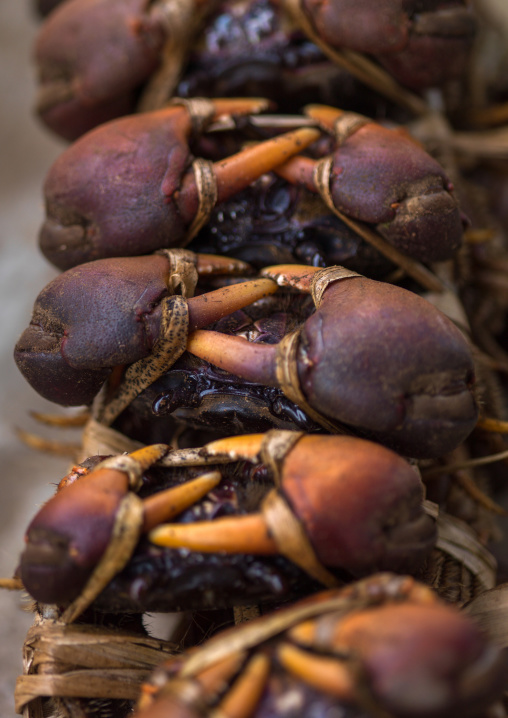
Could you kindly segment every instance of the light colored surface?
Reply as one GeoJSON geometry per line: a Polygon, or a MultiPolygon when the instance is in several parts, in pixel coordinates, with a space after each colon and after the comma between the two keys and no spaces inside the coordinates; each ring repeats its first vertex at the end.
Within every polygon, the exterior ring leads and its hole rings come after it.
{"type": "MultiPolygon", "coordinates": [[[[24,447],[13,433],[13,427],[19,426],[32,431],[38,430],[28,413],[30,409],[54,411],[54,407],[38,398],[22,378],[13,362],[12,353],[15,342],[29,320],[34,299],[42,287],[56,274],[38,253],[36,239],[43,212],[41,187],[47,170],[64,145],[42,129],[32,115],[34,92],[34,70],[30,60],[32,39],[38,24],[30,9],[30,0],[4,1],[0,3],[0,95],[2,99],[0,114],[0,351],[0,446],[1,476],[0,525],[0,577],[10,577],[14,571],[22,546],[24,529],[37,508],[54,490],[54,484],[65,472],[67,462],[38,454],[24,447]]],[[[8,718],[14,717],[13,691],[16,677],[21,671],[21,650],[26,631],[31,623],[31,617],[20,609],[20,595],[0,591],[0,717],[8,718]]]]}

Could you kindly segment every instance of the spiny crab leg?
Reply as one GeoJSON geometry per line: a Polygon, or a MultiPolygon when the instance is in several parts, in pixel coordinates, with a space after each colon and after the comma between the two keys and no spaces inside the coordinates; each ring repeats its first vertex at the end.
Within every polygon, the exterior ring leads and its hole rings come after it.
{"type": "MultiPolygon", "coordinates": [[[[114,367],[133,363],[149,355],[160,337],[164,326],[165,301],[171,291],[172,264],[165,255],[160,254],[146,257],[111,258],[80,265],[56,277],[39,295],[35,303],[32,321],[15,346],[15,359],[19,369],[36,391],[49,400],[68,405],[89,404],[114,367]]],[[[242,282],[187,299],[190,328],[202,327],[276,291],[278,286],[269,277],[242,282]]],[[[209,254],[200,264],[206,271],[225,268],[237,271],[246,266],[233,260],[216,259],[209,254]]]]}
{"type": "MultiPolygon", "coordinates": [[[[323,417],[334,420],[395,449],[404,455],[425,458],[437,457],[453,450],[469,435],[476,423],[478,410],[474,394],[474,363],[467,341],[453,323],[426,300],[413,293],[396,286],[374,281],[339,268],[320,269],[296,265],[268,267],[261,272],[263,276],[272,278],[278,285],[306,292],[323,280],[328,283],[319,298],[317,309],[293,336],[294,362],[300,392],[306,405],[323,417]]],[[[189,352],[245,380],[265,385],[282,387],[279,359],[284,359],[285,345],[250,343],[243,338],[203,330],[190,333],[187,346],[189,352]]]]}
{"type": "Polygon", "coordinates": [[[321,181],[329,190],[329,200],[333,207],[348,216],[375,226],[381,235],[399,250],[422,262],[443,261],[452,257],[461,245],[464,230],[467,223],[453,194],[453,186],[442,167],[403,129],[388,129],[360,115],[325,106],[312,105],[305,108],[305,113],[325,128],[335,133],[337,147],[330,156],[330,174],[321,180],[317,178],[318,161],[304,157],[295,157],[275,170],[289,182],[302,185],[314,192],[320,192],[321,181]]]}
{"type": "MultiPolygon", "coordinates": [[[[320,130],[303,127],[264,141],[214,163],[196,162],[188,144],[192,130],[191,110],[174,105],[163,110],[121,118],[101,126],[83,136],[60,155],[50,169],[45,181],[46,219],[40,231],[40,246],[44,255],[61,270],[81,263],[105,257],[143,255],[164,247],[183,246],[192,238],[201,197],[204,217],[216,201],[220,202],[243,189],[260,176],[304,149],[319,137],[320,130]]],[[[264,109],[267,102],[256,100],[203,100],[210,111],[210,119],[230,113],[241,114],[264,109]]]]}
{"type": "MultiPolygon", "coordinates": [[[[303,436],[287,453],[281,471],[279,494],[287,501],[309,539],[320,561],[327,566],[340,566],[356,575],[380,565],[405,564],[411,546],[411,562],[417,554],[424,555],[434,542],[434,529],[432,520],[421,512],[422,488],[418,478],[407,462],[383,447],[362,440],[345,437],[303,436]],[[383,528],[378,523],[381,515],[383,528]]],[[[260,512],[236,517],[225,517],[206,522],[165,525],[155,528],[148,536],[156,545],[210,552],[251,553],[270,554],[280,552],[279,538],[274,534],[274,526],[265,509],[266,501],[260,512]]],[[[214,442],[206,447],[207,452],[255,460],[263,442],[263,435],[253,435],[214,442]]]]}
{"type": "MultiPolygon", "coordinates": [[[[165,455],[170,448],[165,445],[156,445],[143,448],[129,455],[127,468],[109,468],[107,462],[105,468],[98,467],[75,482],[63,488],[43,506],[29,526],[25,537],[26,547],[21,560],[20,569],[21,578],[26,589],[44,603],[64,602],[73,599],[87,580],[108,546],[117,514],[132,482],[133,472],[138,481],[145,470],[165,455]]],[[[184,484],[160,492],[144,501],[142,531],[147,532],[161,521],[173,518],[207,494],[221,481],[220,472],[210,472],[184,484]]]]}

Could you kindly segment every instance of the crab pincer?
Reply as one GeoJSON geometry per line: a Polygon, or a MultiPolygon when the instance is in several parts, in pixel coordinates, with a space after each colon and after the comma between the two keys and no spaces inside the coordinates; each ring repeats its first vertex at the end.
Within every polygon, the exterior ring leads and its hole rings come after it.
{"type": "Polygon", "coordinates": [[[319,593],[305,600],[217,634],[197,649],[171,658],[157,668],[142,688],[135,718],[192,718],[225,715],[229,718],[260,718],[292,715],[319,718],[336,713],[347,716],[410,718],[447,718],[451,716],[479,716],[501,696],[508,669],[507,653],[489,641],[470,618],[440,601],[430,589],[406,576],[377,574],[342,589],[319,593]]]}
{"type": "Polygon", "coordinates": [[[258,112],[268,107],[266,100],[250,99],[201,100],[195,99],[157,111],[122,118],[105,124],[86,134],[64,151],[52,166],[45,180],[46,219],[40,231],[40,249],[47,259],[63,270],[84,262],[106,257],[142,255],[166,247],[184,246],[191,239],[199,212],[204,212],[242,189],[263,174],[305,148],[320,135],[317,129],[301,128],[247,148],[213,164],[194,160],[188,144],[196,123],[202,129],[212,120],[225,115],[242,115],[258,112]]]}
{"type": "Polygon", "coordinates": [[[427,153],[403,128],[389,129],[361,115],[326,106],[312,105],[304,109],[307,115],[319,122],[321,126],[335,135],[335,149],[325,162],[298,156],[277,168],[277,172],[288,181],[306,186],[310,191],[319,192],[329,204],[348,217],[373,225],[386,240],[398,249],[416,259],[426,262],[442,261],[451,258],[461,246],[466,220],[453,193],[453,186],[442,166],[427,153]]]}
{"type": "MultiPolygon", "coordinates": [[[[124,502],[140,486],[143,473],[170,450],[167,445],[152,445],[127,455],[106,459],[77,481],[60,489],[40,510],[27,529],[25,550],[20,562],[20,576],[26,589],[42,603],[65,603],[77,596],[96,568],[110,543],[117,520],[125,520],[124,502]]],[[[209,492],[221,479],[220,472],[207,472],[194,480],[158,493],[154,497],[146,499],[137,513],[141,522],[135,528],[134,543],[141,533],[146,532],[159,523],[177,515],[209,492]]],[[[122,563],[114,567],[120,571],[122,563]]],[[[130,557],[126,554],[124,562],[130,557]]]]}
{"type": "Polygon", "coordinates": [[[475,17],[468,3],[463,0],[447,0],[437,3],[432,0],[409,0],[403,3],[398,0],[367,1],[359,4],[353,0],[300,0],[301,11],[310,21],[321,39],[337,50],[346,49],[373,55],[401,84],[416,90],[443,85],[462,76],[466,68],[476,29],[475,17]]]}
{"type": "Polygon", "coordinates": [[[189,255],[196,265],[197,274],[208,274],[212,271],[239,274],[247,268],[244,262],[210,255],[195,255],[184,250],[147,256],[104,259],[80,265],[59,275],[43,289],[36,300],[31,323],[19,339],[14,352],[17,365],[29,383],[45,398],[64,405],[89,404],[108,377],[113,367],[133,363],[150,355],[163,333],[167,318],[183,316],[181,311],[188,312],[188,329],[202,327],[277,290],[275,282],[267,278],[255,279],[228,286],[185,300],[181,297],[174,297],[172,256],[189,255]]]}
{"type": "MultiPolygon", "coordinates": [[[[37,111],[47,126],[65,139],[72,140],[99,124],[134,111],[140,90],[161,64],[166,42],[170,37],[175,45],[183,44],[183,50],[198,27],[205,10],[213,4],[197,0],[178,5],[167,0],[152,2],[145,0],[68,0],[45,21],[37,36],[34,51],[40,82],[37,100],[37,111]]],[[[179,52],[174,52],[173,60],[178,74],[179,52]]]]}
{"type": "Polygon", "coordinates": [[[284,393],[327,427],[335,421],[362,435],[385,444],[405,455],[420,458],[438,457],[450,451],[462,442],[474,428],[478,413],[474,392],[474,364],[468,343],[454,324],[422,297],[396,286],[372,280],[340,267],[323,269],[293,265],[280,265],[263,270],[262,275],[277,280],[280,285],[312,293],[317,308],[298,331],[286,336],[278,345],[252,344],[244,339],[206,330],[190,333],[187,351],[231,373],[249,381],[282,388],[284,393]]]}

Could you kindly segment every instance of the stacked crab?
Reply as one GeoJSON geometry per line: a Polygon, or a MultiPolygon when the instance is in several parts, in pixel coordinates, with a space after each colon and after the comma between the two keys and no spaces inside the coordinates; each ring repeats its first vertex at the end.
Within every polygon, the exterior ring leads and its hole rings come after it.
{"type": "Polygon", "coordinates": [[[474,266],[475,250],[463,245],[468,224],[457,195],[467,196],[455,158],[437,138],[448,131],[446,111],[456,110],[474,33],[474,16],[464,3],[276,0],[68,0],[48,14],[35,51],[42,75],[38,111],[49,127],[72,142],[49,171],[44,188],[47,215],[40,234],[41,251],[62,273],[38,295],[32,320],[14,350],[19,368],[40,395],[63,406],[87,406],[81,459],[32,521],[17,576],[37,603],[37,622],[26,641],[27,675],[20,678],[16,704],[29,715],[91,716],[130,715],[134,699],[143,718],[166,716],[379,716],[416,717],[505,715],[500,700],[507,677],[507,658],[458,607],[496,585],[495,562],[485,546],[492,537],[491,501],[457,461],[481,450],[500,412],[490,387],[497,384],[494,362],[475,349],[461,295],[476,296],[458,270],[474,266]],[[147,637],[139,617],[150,611],[180,611],[174,645],[147,637]],[[433,139],[446,169],[400,123],[421,117],[413,132],[433,139]],[[196,648],[218,625],[237,624],[196,648]],[[147,680],[148,672],[169,653],[172,657],[147,680]]]}

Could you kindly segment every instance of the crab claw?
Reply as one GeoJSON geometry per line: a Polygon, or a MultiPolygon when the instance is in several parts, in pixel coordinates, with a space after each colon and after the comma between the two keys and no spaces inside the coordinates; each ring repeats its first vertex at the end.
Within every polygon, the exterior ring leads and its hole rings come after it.
{"type": "MultiPolygon", "coordinates": [[[[306,114],[317,121],[324,127],[337,133],[339,145],[334,153],[329,186],[334,206],[347,216],[374,225],[382,236],[396,248],[420,261],[431,262],[450,259],[460,247],[466,223],[453,192],[453,187],[443,168],[403,129],[388,129],[361,116],[324,106],[310,105],[305,110],[306,114]]],[[[291,182],[304,185],[316,193],[318,189],[314,176],[316,161],[302,157],[294,157],[276,172],[291,182]]]]}
{"type": "MultiPolygon", "coordinates": [[[[132,363],[150,354],[160,335],[162,315],[161,302],[168,294],[169,260],[163,255],[154,255],[146,257],[99,260],[76,267],[56,277],[38,296],[30,325],[20,338],[15,348],[14,356],[19,369],[36,391],[49,400],[68,405],[89,404],[114,366],[132,363]]],[[[232,285],[188,300],[190,324],[192,328],[204,326],[275,291],[277,286],[271,279],[258,279],[232,285]]]]}
{"type": "MultiPolygon", "coordinates": [[[[478,409],[474,395],[474,363],[466,340],[452,322],[423,298],[399,287],[356,276],[331,283],[325,291],[320,306],[301,328],[297,351],[297,368],[301,390],[310,406],[324,416],[347,425],[363,435],[385,444],[405,455],[421,458],[438,457],[456,448],[471,432],[476,424],[478,409]]],[[[242,338],[206,331],[196,331],[189,335],[188,351],[245,380],[278,387],[276,367],[277,346],[258,343],[254,345],[242,338]]],[[[289,269],[292,285],[307,287],[313,268],[296,266],[289,269]]],[[[283,284],[281,267],[263,269],[263,275],[283,284]]]]}
{"type": "MultiPolygon", "coordinates": [[[[46,219],[42,226],[39,237],[41,252],[60,269],[67,269],[81,263],[105,257],[142,255],[166,247],[182,246],[198,209],[198,190],[194,173],[189,167],[193,159],[188,144],[192,127],[189,113],[183,106],[173,106],[163,110],[126,117],[103,125],[88,133],[64,151],[52,166],[45,180],[46,219]]],[[[219,202],[244,188],[261,175],[300,151],[317,138],[318,130],[303,128],[258,144],[213,165],[219,202]]],[[[209,100],[215,110],[214,117],[228,110],[244,113],[250,110],[258,111],[262,100],[209,100]]]]}
{"type": "Polygon", "coordinates": [[[409,0],[403,3],[391,0],[374,3],[363,3],[359,5],[353,0],[322,2],[318,0],[303,0],[302,4],[306,14],[311,20],[320,37],[332,47],[339,50],[343,48],[372,55],[402,84],[416,90],[439,86],[458,78],[464,73],[475,32],[475,16],[462,0],[446,0],[437,4],[431,0],[409,0]]]}
{"type": "MultiPolygon", "coordinates": [[[[430,551],[435,541],[434,521],[422,511],[422,485],[417,475],[407,462],[389,450],[366,441],[347,437],[307,436],[300,439],[284,459],[280,490],[302,525],[320,561],[327,566],[339,567],[357,576],[381,569],[407,570],[416,566],[430,551]]],[[[279,551],[263,513],[190,524],[161,525],[149,534],[150,540],[159,545],[200,551],[271,554],[279,551]]],[[[253,448],[261,439],[247,436],[213,443],[208,447],[212,452],[229,453],[230,449],[240,457],[251,456],[253,448]]]]}
{"type": "MultiPolygon", "coordinates": [[[[499,691],[506,677],[507,665],[506,654],[486,642],[478,627],[466,616],[452,607],[435,601],[424,605],[411,603],[391,603],[341,616],[333,626],[329,617],[301,624],[288,632],[291,639],[299,645],[308,648],[317,647],[324,652],[331,651],[354,656],[360,661],[371,682],[371,697],[391,715],[444,718],[451,715],[476,715],[499,691]]],[[[323,659],[291,646],[290,656],[281,654],[286,667],[301,678],[329,693],[334,693],[336,688],[324,671],[319,675],[317,669],[323,659]],[[305,668],[308,679],[302,672],[305,668]]],[[[355,673],[346,660],[341,665],[343,673],[343,687],[355,693],[355,673]]]]}
{"type": "MultiPolygon", "coordinates": [[[[19,572],[25,588],[33,598],[44,603],[65,603],[77,597],[103,555],[110,541],[116,516],[122,500],[128,491],[128,478],[123,471],[100,467],[60,491],[42,507],[29,526],[26,535],[26,547],[21,557],[19,572]]],[[[221,479],[219,472],[211,472],[185,484],[168,489],[144,500],[144,520],[142,531],[147,531],[162,520],[170,520],[200,499],[218,484],[221,479]]],[[[130,456],[136,458],[146,454],[146,460],[140,464],[140,473],[167,451],[169,447],[156,445],[142,449],[130,456]]]]}
{"type": "MultiPolygon", "coordinates": [[[[96,126],[114,118],[134,112],[141,87],[160,66],[165,44],[175,31],[164,12],[163,3],[140,0],[68,0],[45,21],[38,34],[35,45],[35,61],[38,66],[40,83],[37,100],[37,111],[47,126],[61,136],[71,141],[96,126]]],[[[199,18],[206,5],[202,0],[189,0],[187,22],[182,32],[189,37],[182,37],[180,42],[187,43],[199,24],[199,18]]]]}

